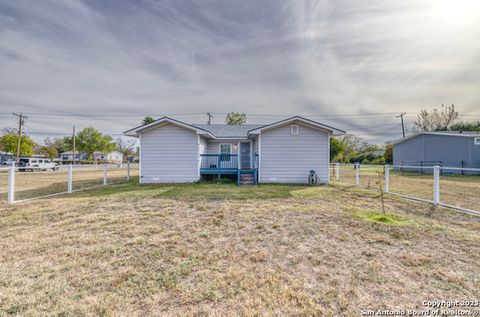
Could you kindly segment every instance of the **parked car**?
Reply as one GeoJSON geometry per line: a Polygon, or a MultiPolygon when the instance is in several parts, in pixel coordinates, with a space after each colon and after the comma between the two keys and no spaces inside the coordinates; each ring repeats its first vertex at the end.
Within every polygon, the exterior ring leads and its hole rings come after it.
{"type": "Polygon", "coordinates": [[[15,159],[7,159],[9,160],[4,160],[2,163],[2,165],[6,165],[10,166],[15,164],[16,163],[15,159]]]}
{"type": "Polygon", "coordinates": [[[58,164],[53,162],[49,159],[41,158],[20,158],[18,163],[18,167],[19,171],[40,171],[45,170],[45,171],[50,169],[55,171],[59,169],[59,165],[58,164]]]}

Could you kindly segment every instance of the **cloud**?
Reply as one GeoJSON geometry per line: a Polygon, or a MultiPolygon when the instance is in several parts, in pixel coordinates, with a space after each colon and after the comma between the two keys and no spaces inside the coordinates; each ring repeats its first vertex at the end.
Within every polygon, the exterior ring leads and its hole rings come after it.
{"type": "MultiPolygon", "coordinates": [[[[5,2],[0,7],[0,125],[11,126],[14,118],[7,115],[11,110],[44,114],[40,117],[32,114],[28,120],[31,131],[69,132],[72,124],[79,126],[95,125],[106,132],[117,133],[137,124],[141,117],[148,114],[161,114],[217,112],[214,120],[222,121],[222,113],[229,111],[245,111],[252,122],[270,121],[282,115],[301,114],[315,114],[315,118],[351,131],[376,142],[394,138],[398,123],[393,114],[380,116],[347,116],[353,114],[408,112],[407,120],[412,120],[420,108],[455,103],[462,114],[469,116],[476,113],[480,99],[480,41],[480,11],[473,0],[457,1],[454,8],[446,0],[368,1],[244,1],[240,2],[154,1],[44,1],[33,4],[26,1],[5,2]],[[47,114],[82,114],[88,117],[54,117],[47,114]],[[112,119],[105,116],[92,119],[95,114],[112,114],[112,119]],[[131,117],[114,117],[131,113],[131,117]]],[[[205,121],[204,116],[192,115],[178,118],[192,122],[205,121]]]]}

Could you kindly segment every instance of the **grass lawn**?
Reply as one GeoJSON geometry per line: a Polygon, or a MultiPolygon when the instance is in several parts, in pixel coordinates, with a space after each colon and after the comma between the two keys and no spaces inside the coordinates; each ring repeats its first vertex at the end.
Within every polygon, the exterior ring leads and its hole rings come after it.
{"type": "Polygon", "coordinates": [[[381,204],[377,193],[342,185],[314,187],[269,185],[241,188],[231,185],[196,184],[186,185],[138,185],[132,182],[79,193],[14,205],[0,205],[0,315],[126,315],[290,315],[359,316],[362,309],[401,308],[420,308],[423,300],[480,299],[480,218],[393,197],[386,198],[387,217],[381,214],[381,204]]]}

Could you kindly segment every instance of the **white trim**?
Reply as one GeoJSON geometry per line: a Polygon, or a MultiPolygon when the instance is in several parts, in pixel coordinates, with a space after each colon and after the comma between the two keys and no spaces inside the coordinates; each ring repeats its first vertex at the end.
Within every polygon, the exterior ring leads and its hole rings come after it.
{"type": "Polygon", "coordinates": [[[480,137],[475,137],[474,140],[474,144],[476,145],[480,145],[480,137]]]}
{"type": "Polygon", "coordinates": [[[201,143],[201,139],[200,135],[197,135],[197,153],[198,163],[198,167],[197,172],[198,170],[197,176],[198,174],[198,180],[200,180],[201,174],[200,175],[201,163],[200,151],[201,143]]]}
{"type": "Polygon", "coordinates": [[[248,134],[254,134],[261,131],[274,128],[280,126],[287,124],[293,121],[297,121],[301,122],[306,125],[318,128],[319,129],[332,133],[337,132],[344,135],[345,131],[324,125],[318,122],[297,116],[286,119],[284,120],[283,120],[251,130],[250,130],[248,134]]]}
{"type": "Polygon", "coordinates": [[[259,157],[258,176],[258,182],[261,183],[262,181],[261,176],[262,166],[262,162],[261,145],[261,131],[258,136],[258,153],[259,157]]]}
{"type": "Polygon", "coordinates": [[[142,134],[140,132],[139,137],[139,184],[142,184],[142,162],[143,162],[141,158],[142,156],[142,140],[141,136],[142,134]]]}
{"type": "Polygon", "coordinates": [[[328,150],[327,154],[328,158],[327,162],[328,162],[327,182],[328,183],[330,183],[331,179],[330,170],[330,163],[331,159],[330,154],[330,148],[331,134],[328,134],[328,150]]]}
{"type": "Polygon", "coordinates": [[[198,134],[205,134],[211,136],[212,138],[216,138],[211,133],[205,130],[197,128],[193,126],[177,120],[166,117],[157,120],[149,124],[145,125],[125,131],[124,134],[128,136],[136,136],[140,134],[140,132],[144,132],[145,130],[149,130],[169,123],[195,131],[198,134]]]}

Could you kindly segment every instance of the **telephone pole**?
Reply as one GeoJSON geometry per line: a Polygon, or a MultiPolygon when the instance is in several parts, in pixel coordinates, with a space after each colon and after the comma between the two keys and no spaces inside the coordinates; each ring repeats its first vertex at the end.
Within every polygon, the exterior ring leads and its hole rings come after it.
{"type": "Polygon", "coordinates": [[[214,116],[210,114],[212,113],[207,113],[208,119],[208,124],[209,126],[211,124],[211,120],[213,117],[214,116]]]}
{"type": "Polygon", "coordinates": [[[76,146],[76,135],[75,126],[73,126],[72,140],[73,146],[73,165],[75,165],[76,146]]]}
{"type": "Polygon", "coordinates": [[[403,118],[405,114],[406,116],[406,112],[404,112],[395,117],[398,118],[400,117],[401,118],[401,122],[402,126],[403,137],[405,137],[405,129],[404,124],[404,120],[403,118]]]}
{"type": "Polygon", "coordinates": [[[21,138],[22,132],[22,127],[24,124],[24,119],[27,119],[28,117],[23,115],[23,113],[17,114],[18,113],[13,113],[13,115],[18,117],[19,118],[18,131],[17,149],[16,154],[16,162],[18,163],[20,155],[21,138]]]}

